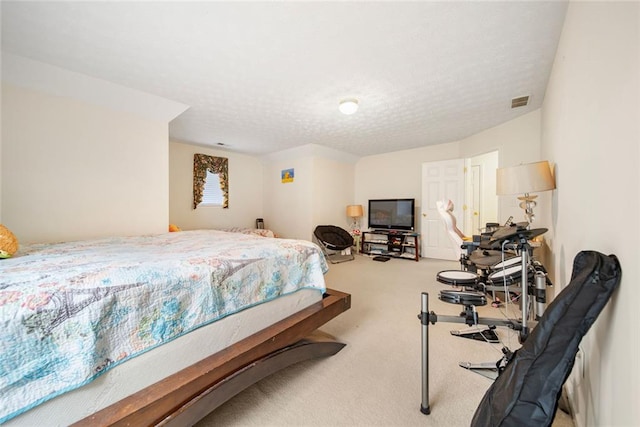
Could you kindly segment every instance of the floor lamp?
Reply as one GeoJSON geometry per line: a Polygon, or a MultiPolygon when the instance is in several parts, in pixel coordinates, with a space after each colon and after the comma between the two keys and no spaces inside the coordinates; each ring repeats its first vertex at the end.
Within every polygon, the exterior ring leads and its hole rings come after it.
{"type": "Polygon", "coordinates": [[[497,169],[497,195],[505,195],[524,194],[518,197],[521,202],[519,206],[525,210],[525,215],[529,223],[533,222],[535,218],[533,209],[536,205],[535,199],[538,195],[530,195],[533,193],[552,190],[555,189],[555,181],[548,161],[542,161],[497,169]]]}

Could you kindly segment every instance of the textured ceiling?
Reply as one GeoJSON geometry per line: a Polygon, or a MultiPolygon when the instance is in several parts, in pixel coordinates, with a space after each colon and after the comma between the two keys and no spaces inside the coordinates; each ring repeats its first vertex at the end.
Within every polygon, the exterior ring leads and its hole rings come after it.
{"type": "Polygon", "coordinates": [[[187,142],[215,146],[222,143],[230,150],[252,154],[263,154],[307,144],[317,144],[362,156],[455,141],[507,121],[541,106],[565,15],[567,2],[512,1],[506,2],[150,2],[2,2],[2,50],[140,90],[189,105],[189,109],[170,123],[170,137],[187,142]],[[356,97],[361,102],[359,111],[349,117],[337,110],[339,99],[356,97]],[[530,94],[530,105],[511,110],[511,99],[530,94]]]}

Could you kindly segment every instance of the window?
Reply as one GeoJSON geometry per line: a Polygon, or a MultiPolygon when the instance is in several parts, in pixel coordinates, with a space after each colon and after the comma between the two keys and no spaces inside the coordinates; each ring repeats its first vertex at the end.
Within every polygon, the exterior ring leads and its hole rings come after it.
{"type": "Polygon", "coordinates": [[[193,192],[194,196],[193,203],[194,210],[199,206],[220,206],[223,208],[228,208],[228,158],[210,156],[202,154],[194,154],[194,179],[193,192]]]}
{"type": "Polygon", "coordinates": [[[219,174],[212,173],[208,169],[206,172],[206,178],[204,186],[202,195],[202,199],[198,206],[222,206],[224,198],[220,184],[220,179],[219,174]]]}

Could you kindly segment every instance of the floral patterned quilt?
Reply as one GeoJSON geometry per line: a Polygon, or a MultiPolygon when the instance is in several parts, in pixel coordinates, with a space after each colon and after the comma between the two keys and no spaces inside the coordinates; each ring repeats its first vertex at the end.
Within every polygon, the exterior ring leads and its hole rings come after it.
{"type": "Polygon", "coordinates": [[[276,237],[275,233],[268,229],[245,228],[237,227],[233,227],[231,228],[224,228],[219,230],[223,231],[241,233],[247,234],[251,234],[264,237],[272,237],[270,238],[276,237]]]}
{"type": "Polygon", "coordinates": [[[212,230],[199,230],[148,236],[124,237],[65,243],[32,245],[24,248],[13,258],[0,261],[0,423],[58,395],[86,384],[116,365],[202,326],[249,307],[304,288],[325,292],[324,274],[328,268],[320,249],[311,242],[283,239],[267,239],[250,235],[212,230]]]}

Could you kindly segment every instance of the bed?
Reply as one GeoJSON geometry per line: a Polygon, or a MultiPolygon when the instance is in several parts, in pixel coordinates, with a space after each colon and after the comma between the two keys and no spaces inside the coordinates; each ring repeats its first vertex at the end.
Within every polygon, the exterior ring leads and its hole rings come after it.
{"type": "Polygon", "coordinates": [[[12,425],[70,425],[108,425],[192,424],[235,394],[271,372],[303,359],[333,355],[343,347],[332,339],[304,339],[316,329],[350,307],[350,295],[326,288],[323,276],[328,267],[318,247],[309,242],[285,239],[267,239],[247,234],[205,230],[147,236],[123,237],[68,243],[33,245],[23,248],[16,257],[0,263],[0,320],[3,326],[0,343],[0,421],[12,425]]]}

